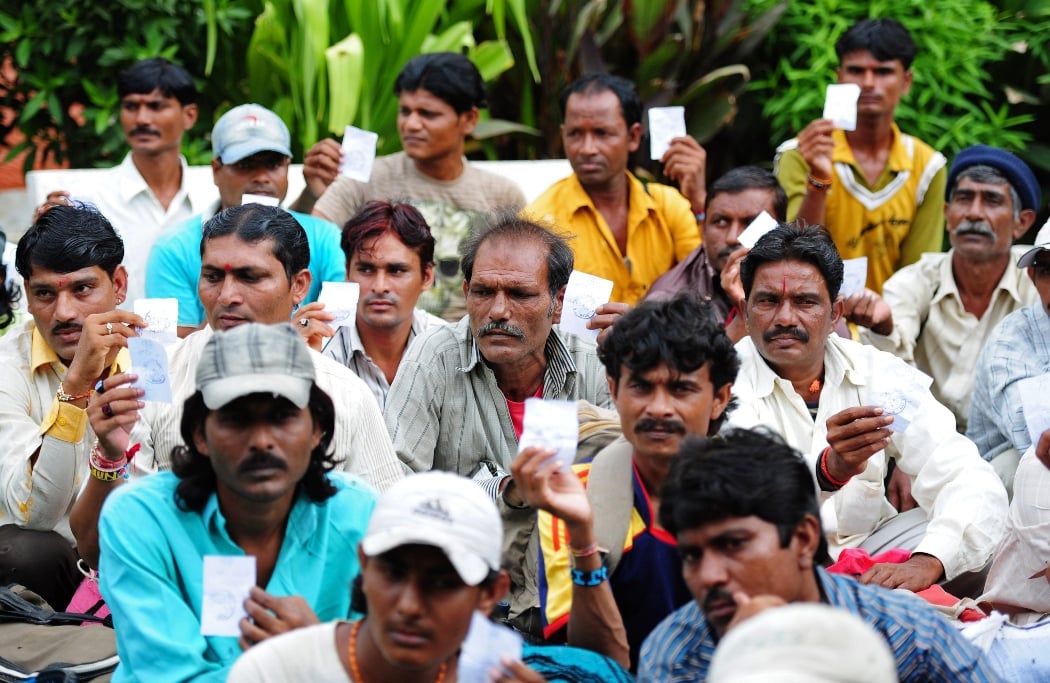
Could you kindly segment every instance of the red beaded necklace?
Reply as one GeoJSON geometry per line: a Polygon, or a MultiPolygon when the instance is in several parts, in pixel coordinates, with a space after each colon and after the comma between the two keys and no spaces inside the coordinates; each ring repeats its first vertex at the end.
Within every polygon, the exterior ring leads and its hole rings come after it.
{"type": "MultiPolygon", "coordinates": [[[[364,683],[359,667],[357,659],[356,647],[358,634],[362,621],[358,621],[353,624],[350,636],[348,650],[349,659],[352,675],[355,683],[364,683]]],[[[441,664],[435,683],[444,683],[445,678],[448,665],[448,659],[441,664]]]]}

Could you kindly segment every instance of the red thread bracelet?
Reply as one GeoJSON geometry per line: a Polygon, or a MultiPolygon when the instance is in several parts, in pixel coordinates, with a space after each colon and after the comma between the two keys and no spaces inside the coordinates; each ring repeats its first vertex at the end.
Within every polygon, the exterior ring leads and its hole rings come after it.
{"type": "Polygon", "coordinates": [[[820,455],[820,469],[821,473],[830,484],[839,488],[844,486],[853,478],[851,476],[844,480],[840,480],[836,479],[831,475],[827,466],[827,455],[831,449],[829,445],[820,455]]]}

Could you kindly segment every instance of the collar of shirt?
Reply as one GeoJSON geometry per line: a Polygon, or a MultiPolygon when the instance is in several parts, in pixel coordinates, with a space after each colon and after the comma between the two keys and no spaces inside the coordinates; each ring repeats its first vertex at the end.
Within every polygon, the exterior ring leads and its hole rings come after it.
{"type": "MultiPolygon", "coordinates": [[[[910,137],[902,134],[896,123],[892,123],[891,127],[893,135],[893,142],[887,160],[886,166],[879,178],[888,173],[895,175],[900,172],[911,170],[913,150],[910,137]]],[[[845,131],[835,129],[832,134],[835,144],[833,150],[833,163],[845,162],[860,171],[860,167],[847,140],[845,131]]]]}
{"type": "MultiPolygon", "coordinates": [[[[1005,291],[1019,304],[1023,305],[1024,301],[1018,289],[1017,284],[1019,276],[1027,277],[1015,264],[1024,251],[1014,247],[1011,251],[1010,260],[992,296],[993,300],[999,291],[1005,291]]],[[[956,279],[953,271],[952,260],[954,249],[951,249],[939,265],[939,285],[931,301],[931,305],[936,305],[944,298],[950,295],[954,295],[956,299],[961,300],[956,279]]],[[[1030,247],[1024,245],[1025,250],[1030,247]]]]}
{"type": "MultiPolygon", "coordinates": [[[[121,199],[126,203],[131,202],[133,198],[142,193],[149,193],[152,197],[152,191],[135,165],[130,151],[120,165],[116,167],[116,176],[115,181],[118,185],[121,199]]],[[[173,202],[182,201],[181,194],[190,200],[192,214],[200,213],[201,209],[196,206],[192,196],[189,192],[187,181],[189,169],[186,159],[180,155],[180,163],[182,171],[182,181],[180,189],[173,202]]]]}
{"type": "MultiPolygon", "coordinates": [[[[45,364],[52,365],[56,363],[64,365],[61,360],[50,346],[36,327],[34,326],[32,334],[31,361],[31,368],[33,373],[45,364]]],[[[130,355],[126,347],[120,349],[110,369],[111,374],[123,371],[131,366],[130,355]]]]}
{"type": "MultiPolygon", "coordinates": [[[[547,361],[547,368],[545,372],[544,396],[555,397],[561,396],[565,379],[576,372],[576,367],[571,355],[560,337],[559,328],[555,324],[552,328],[545,345],[545,357],[547,361]]],[[[463,365],[456,369],[464,373],[470,373],[480,364],[484,367],[482,355],[470,330],[469,318],[465,317],[458,325],[462,326],[461,333],[465,332],[469,336],[464,352],[463,365]]]]}
{"type": "MultiPolygon", "coordinates": [[[[834,333],[829,336],[825,345],[824,366],[824,387],[836,387],[848,382],[856,386],[867,385],[866,368],[857,367],[855,361],[846,350],[845,344],[855,344],[855,342],[838,338],[834,333]]],[[[790,381],[779,377],[760,354],[750,337],[746,337],[738,343],[738,350],[753,356],[755,361],[753,364],[755,375],[753,384],[756,398],[766,398],[772,394],[777,383],[783,384],[785,391],[795,391],[790,381]]]]}
{"type": "MultiPolygon", "coordinates": [[[[315,515],[311,514],[312,508],[308,499],[301,492],[297,492],[292,504],[292,508],[287,519],[285,539],[282,543],[282,549],[292,538],[307,540],[311,538],[317,525],[317,519],[315,515]]],[[[229,534],[227,527],[227,521],[220,508],[217,494],[213,492],[209,497],[201,512],[201,517],[204,524],[212,533],[228,542],[234,547],[240,548],[229,534]]]]}
{"type": "MultiPolygon", "coordinates": [[[[628,226],[637,225],[646,219],[649,214],[658,214],[658,207],[642,182],[628,171],[626,175],[628,180],[628,213],[627,222],[628,226]]],[[[566,208],[571,208],[573,213],[583,209],[589,210],[596,215],[600,215],[591,198],[574,172],[571,178],[572,191],[568,199],[566,208]]]]}

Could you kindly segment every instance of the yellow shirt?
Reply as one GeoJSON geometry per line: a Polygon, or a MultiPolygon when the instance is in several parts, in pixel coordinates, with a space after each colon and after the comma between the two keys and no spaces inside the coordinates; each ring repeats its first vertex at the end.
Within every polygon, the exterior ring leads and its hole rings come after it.
{"type": "Polygon", "coordinates": [[[552,224],[572,237],[570,243],[575,255],[574,269],[611,280],[614,284],[611,300],[635,304],[643,297],[656,279],[685,257],[700,244],[701,234],[689,202],[674,188],[655,183],[644,184],[628,172],[629,192],[627,254],[620,253],[616,239],[604,218],[596,208],[575,174],[555,183],[525,209],[525,213],[536,219],[552,224]]]}
{"type": "MultiPolygon", "coordinates": [[[[867,287],[881,293],[883,284],[897,269],[917,261],[924,252],[941,252],[944,236],[944,201],[946,181],[945,158],[922,141],[904,134],[893,124],[894,141],[885,168],[873,188],[869,187],[848,143],[844,132],[836,129],[832,135],[834,142],[832,187],[828,190],[824,224],[831,234],[842,258],[868,257],[867,287]]],[[[778,148],[774,172],[789,198],[788,219],[794,221],[807,190],[806,177],[810,170],[797,149],[797,139],[791,139],[778,148]]]]}

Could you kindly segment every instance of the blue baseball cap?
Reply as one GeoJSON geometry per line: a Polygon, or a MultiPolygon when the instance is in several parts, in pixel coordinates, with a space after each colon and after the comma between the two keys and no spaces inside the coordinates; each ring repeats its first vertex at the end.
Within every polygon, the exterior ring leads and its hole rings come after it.
{"type": "Polygon", "coordinates": [[[259,152],[268,151],[291,157],[290,134],[287,127],[280,117],[270,110],[257,104],[244,104],[236,107],[225,113],[216,123],[212,132],[213,157],[220,159],[223,164],[233,164],[259,152]]]}

